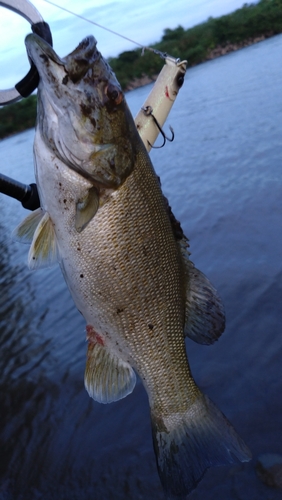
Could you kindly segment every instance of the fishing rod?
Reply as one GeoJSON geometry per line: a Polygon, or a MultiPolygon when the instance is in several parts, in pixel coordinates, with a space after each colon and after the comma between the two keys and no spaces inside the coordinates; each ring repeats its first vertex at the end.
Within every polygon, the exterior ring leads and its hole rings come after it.
{"type": "Polygon", "coordinates": [[[20,201],[22,204],[23,208],[33,211],[40,207],[40,202],[37,187],[35,183],[27,185],[15,180],[8,177],[3,174],[0,174],[0,192],[20,201]]]}
{"type": "MultiPolygon", "coordinates": [[[[49,25],[45,22],[40,14],[34,6],[27,0],[0,0],[0,6],[4,7],[12,11],[26,19],[30,23],[33,33],[38,35],[46,41],[52,46],[53,44],[51,32],[49,25]]],[[[6,176],[0,172],[0,192],[20,201],[25,209],[34,210],[40,207],[40,202],[37,187],[34,183],[27,185],[6,176]]],[[[32,61],[30,61],[30,69],[25,77],[12,88],[0,91],[0,104],[10,104],[16,102],[21,99],[27,97],[37,88],[39,81],[39,77],[37,69],[32,61]]]]}

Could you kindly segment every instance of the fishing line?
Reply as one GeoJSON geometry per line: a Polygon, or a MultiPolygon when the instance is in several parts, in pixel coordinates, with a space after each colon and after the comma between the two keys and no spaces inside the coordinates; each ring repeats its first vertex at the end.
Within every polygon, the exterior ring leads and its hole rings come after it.
{"type": "Polygon", "coordinates": [[[164,59],[167,57],[167,54],[155,49],[143,45],[125,36],[98,23],[86,18],[85,17],[74,12],[66,8],[61,6],[50,0],[44,0],[45,2],[54,6],[62,10],[83,20],[109,32],[126,40],[142,48],[142,56],[144,52],[143,51],[148,50],[154,53],[164,59]]]}

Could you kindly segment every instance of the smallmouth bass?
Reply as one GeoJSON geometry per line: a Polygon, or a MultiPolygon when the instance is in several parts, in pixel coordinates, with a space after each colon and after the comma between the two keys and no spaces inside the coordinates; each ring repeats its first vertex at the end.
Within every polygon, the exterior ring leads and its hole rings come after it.
{"type": "Polygon", "coordinates": [[[41,77],[38,92],[38,116],[34,146],[35,170],[41,208],[30,215],[16,230],[17,238],[31,243],[28,260],[31,270],[58,261],[76,306],[85,318],[88,343],[85,383],[89,395],[101,403],[116,401],[131,393],[135,385],[137,371],[147,392],[151,411],[153,441],[160,478],[168,499],[185,499],[197,484],[208,467],[249,460],[251,453],[226,418],[198,388],[191,374],[185,348],[185,335],[202,344],[209,344],[218,339],[224,329],[224,311],[217,293],[206,277],[195,268],[189,257],[188,244],[162,193],[159,180],[136,128],[119,84],[109,66],[98,51],[94,37],[87,38],[69,55],[61,60],[50,46],[36,35],[26,37],[27,50],[41,77]]]}

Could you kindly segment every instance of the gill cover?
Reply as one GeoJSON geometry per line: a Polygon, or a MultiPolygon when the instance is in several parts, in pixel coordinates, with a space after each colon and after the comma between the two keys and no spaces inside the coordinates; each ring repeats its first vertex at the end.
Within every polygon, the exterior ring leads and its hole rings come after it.
{"type": "Polygon", "coordinates": [[[27,35],[25,42],[28,54],[36,66],[40,77],[40,81],[38,89],[38,118],[37,129],[45,143],[55,154],[62,161],[69,167],[98,186],[117,188],[131,172],[133,168],[136,154],[134,141],[128,139],[134,129],[138,136],[133,119],[125,102],[121,88],[108,64],[97,49],[95,37],[91,36],[85,38],[73,52],[64,58],[60,58],[49,44],[35,34],[27,35]]]}

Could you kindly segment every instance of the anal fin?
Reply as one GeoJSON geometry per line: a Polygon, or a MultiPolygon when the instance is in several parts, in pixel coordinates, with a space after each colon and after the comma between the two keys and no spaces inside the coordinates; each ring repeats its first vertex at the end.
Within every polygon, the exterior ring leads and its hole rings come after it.
{"type": "Polygon", "coordinates": [[[125,397],[132,392],[136,383],[136,375],[130,364],[124,361],[107,347],[102,337],[96,333],[92,327],[88,324],[87,328],[88,347],[87,358],[84,381],[86,389],[90,397],[101,403],[110,403],[116,401],[125,397]]]}

